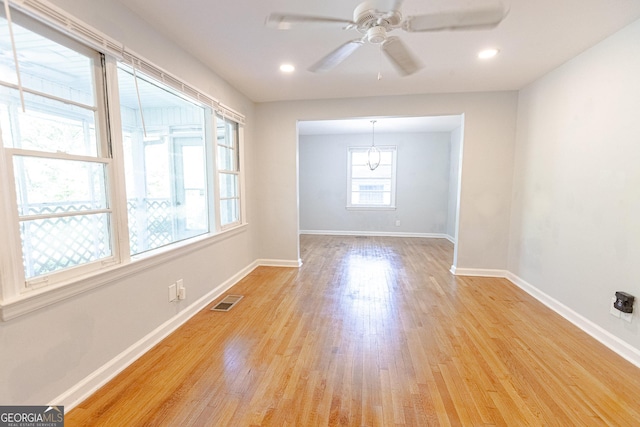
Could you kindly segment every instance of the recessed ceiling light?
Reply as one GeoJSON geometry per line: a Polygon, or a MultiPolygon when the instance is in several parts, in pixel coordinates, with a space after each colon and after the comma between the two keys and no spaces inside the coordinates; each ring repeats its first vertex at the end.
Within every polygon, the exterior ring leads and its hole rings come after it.
{"type": "Polygon", "coordinates": [[[287,73],[291,73],[291,72],[295,71],[295,67],[293,65],[289,64],[282,64],[280,67],[280,71],[287,73]]]}
{"type": "Polygon", "coordinates": [[[478,58],[483,59],[487,59],[495,57],[499,52],[499,50],[495,48],[489,48],[491,49],[486,49],[479,52],[478,54],[478,58]]]}

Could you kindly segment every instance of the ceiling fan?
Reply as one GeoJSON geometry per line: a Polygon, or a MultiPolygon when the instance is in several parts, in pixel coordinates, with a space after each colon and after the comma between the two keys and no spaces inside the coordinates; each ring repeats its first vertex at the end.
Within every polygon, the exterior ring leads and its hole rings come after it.
{"type": "Polygon", "coordinates": [[[508,11],[499,2],[479,8],[419,15],[403,18],[400,9],[403,0],[366,0],[355,8],[352,20],[327,17],[279,13],[273,13],[267,19],[267,26],[287,31],[297,25],[314,24],[341,25],[343,29],[354,29],[364,35],[360,38],[348,41],[312,65],[309,70],[313,72],[322,72],[334,68],[367,42],[378,45],[401,75],[410,75],[421,69],[422,65],[399,37],[387,35],[398,28],[408,32],[420,32],[450,30],[468,30],[489,29],[495,27],[505,18],[508,11]]]}

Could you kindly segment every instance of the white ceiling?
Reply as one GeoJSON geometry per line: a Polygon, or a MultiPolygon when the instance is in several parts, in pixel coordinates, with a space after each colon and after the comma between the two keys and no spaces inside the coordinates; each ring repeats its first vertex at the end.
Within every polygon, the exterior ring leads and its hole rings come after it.
{"type": "MultiPolygon", "coordinates": [[[[640,18],[640,0],[504,0],[510,11],[506,19],[494,30],[422,33],[406,33],[397,29],[391,34],[400,36],[426,67],[410,77],[400,77],[374,45],[365,45],[336,68],[323,74],[311,73],[305,69],[342,43],[359,37],[359,33],[330,26],[312,26],[283,31],[267,28],[264,24],[266,18],[272,11],[352,19],[352,12],[360,0],[229,0],[223,1],[201,0],[180,1],[170,0],[118,0],[158,30],[205,63],[228,82],[255,102],[302,99],[336,98],[427,93],[512,90],[519,89],[631,22],[640,18]],[[476,52],[487,47],[498,47],[502,52],[491,61],[477,59],[476,52]],[[278,66],[285,62],[294,64],[298,70],[292,74],[282,74],[278,66]],[[383,80],[377,81],[378,71],[382,72],[383,80]]],[[[401,10],[404,16],[474,6],[491,0],[405,0],[401,10]]]]}

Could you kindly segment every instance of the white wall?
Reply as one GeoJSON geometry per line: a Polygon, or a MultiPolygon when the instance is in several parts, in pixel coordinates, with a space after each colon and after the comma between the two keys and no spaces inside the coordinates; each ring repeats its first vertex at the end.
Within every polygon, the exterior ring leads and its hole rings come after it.
{"type": "Polygon", "coordinates": [[[451,132],[450,151],[450,157],[448,207],[448,212],[446,233],[452,241],[456,241],[457,237],[456,235],[459,195],[460,167],[462,160],[460,156],[462,151],[463,129],[460,127],[451,132]]]}
{"type": "Polygon", "coordinates": [[[517,97],[516,91],[491,93],[418,95],[390,97],[263,103],[256,106],[256,134],[260,137],[256,142],[257,170],[260,180],[256,189],[259,200],[260,255],[265,258],[295,260],[299,258],[298,246],[297,129],[297,121],[378,116],[419,116],[464,114],[464,134],[459,237],[458,242],[458,267],[486,269],[507,269],[508,234],[511,200],[517,97]]]}
{"type": "Polygon", "coordinates": [[[451,135],[447,132],[433,133],[376,134],[376,146],[397,146],[396,210],[347,210],[347,147],[368,147],[371,143],[371,134],[327,135],[317,135],[299,136],[300,229],[308,231],[345,232],[422,233],[445,234],[447,229],[451,135]],[[396,220],[400,220],[400,226],[395,225],[396,220]]]}
{"type": "Polygon", "coordinates": [[[640,297],[640,283],[637,270],[640,258],[640,20],[630,25],[521,91],[518,106],[518,125],[509,262],[509,270],[542,293],[551,297],[596,325],[640,351],[640,332],[637,318],[630,324],[609,315],[610,299],[618,289],[640,297]]]}
{"type": "MultiPolygon", "coordinates": [[[[177,255],[165,263],[107,284],[96,289],[0,324],[0,401],[3,405],[16,404],[42,405],[48,403],[167,321],[182,312],[192,303],[248,266],[256,259],[254,230],[250,227],[217,243],[184,255],[177,255]],[[187,288],[187,299],[177,303],[168,303],[167,286],[182,277],[187,288]]],[[[246,115],[248,124],[245,130],[245,145],[246,168],[249,173],[254,169],[252,151],[254,112],[252,103],[193,58],[153,30],[143,21],[132,15],[116,1],[56,0],[56,4],[108,35],[124,43],[132,50],[246,115]]],[[[248,199],[252,198],[253,176],[248,174],[248,199]]],[[[253,203],[249,202],[248,221],[254,218],[253,203]]]]}

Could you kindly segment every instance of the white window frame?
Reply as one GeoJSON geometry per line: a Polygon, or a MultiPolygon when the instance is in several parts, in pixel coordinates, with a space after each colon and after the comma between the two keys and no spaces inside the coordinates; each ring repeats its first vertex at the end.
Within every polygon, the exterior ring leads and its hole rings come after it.
{"type": "Polygon", "coordinates": [[[347,154],[347,189],[346,196],[347,200],[346,207],[349,210],[396,210],[396,190],[397,168],[397,146],[377,146],[376,148],[381,152],[388,152],[392,154],[392,158],[390,182],[390,204],[386,205],[352,204],[352,189],[353,179],[352,175],[353,157],[353,153],[367,153],[370,147],[368,146],[354,146],[348,147],[347,154]]]}
{"type": "MultiPolygon", "coordinates": [[[[215,180],[216,160],[214,150],[216,137],[213,122],[215,113],[210,107],[196,100],[157,80],[143,71],[136,71],[126,64],[122,65],[120,61],[116,61],[115,75],[116,84],[111,86],[117,87],[118,77],[118,69],[130,74],[132,78],[136,78],[183,100],[204,110],[202,132],[205,136],[203,147],[205,162],[205,190],[207,194],[207,210],[208,230],[191,237],[182,238],[161,246],[144,250],[129,256],[133,259],[140,259],[161,252],[165,248],[187,241],[219,232],[221,228],[216,226],[216,219],[219,215],[215,205],[216,195],[214,188],[216,184],[215,180]]],[[[146,128],[149,138],[157,132],[168,135],[169,145],[173,146],[174,139],[190,135],[188,131],[181,131],[175,127],[166,124],[154,125],[147,123],[146,128]]],[[[117,132],[121,140],[124,139],[119,102],[116,111],[112,111],[113,115],[118,115],[119,120],[117,132]]],[[[125,212],[129,209],[125,185],[124,191],[125,195],[120,202],[125,212]]],[[[140,95],[140,106],[150,106],[148,102],[145,102],[144,95],[140,95]]],[[[124,153],[119,151],[121,162],[124,168],[124,153]]],[[[126,241],[126,252],[130,253],[130,240],[126,241]]],[[[118,143],[118,149],[123,150],[123,143],[118,143]]],[[[121,231],[128,236],[128,229],[121,231]]],[[[175,167],[170,173],[175,174],[175,167]]],[[[144,158],[143,165],[136,165],[144,168],[144,158]]],[[[125,223],[128,224],[128,215],[125,223]]]]}
{"type": "MultiPolygon", "coordinates": [[[[93,86],[95,101],[95,107],[63,99],[47,93],[23,87],[24,93],[30,93],[45,99],[55,100],[70,105],[76,105],[95,113],[95,130],[97,142],[97,155],[93,156],[44,151],[22,148],[0,147],[3,152],[0,161],[5,172],[0,189],[8,198],[4,204],[5,208],[0,214],[3,224],[11,224],[7,233],[11,239],[0,255],[12,260],[19,260],[17,264],[3,265],[3,271],[7,271],[6,275],[13,284],[2,290],[2,295],[22,294],[52,284],[69,281],[74,278],[89,274],[116,263],[120,255],[115,239],[118,222],[113,213],[113,192],[110,187],[110,182],[114,177],[113,166],[108,137],[106,99],[104,89],[106,83],[103,57],[101,53],[46,26],[21,14],[13,12],[12,17],[13,21],[42,36],[92,59],[93,67],[93,86]],[[13,160],[17,155],[23,157],[78,161],[105,165],[105,179],[107,208],[97,211],[83,211],[78,215],[87,215],[99,213],[105,213],[110,215],[109,233],[111,250],[111,255],[100,259],[31,278],[26,278],[22,260],[22,247],[20,235],[20,222],[42,218],[54,218],[68,215],[51,214],[31,216],[23,214],[21,221],[18,209],[13,160]]],[[[17,90],[18,86],[8,83],[0,83],[6,87],[17,90]]]]}
{"type": "Polygon", "coordinates": [[[240,145],[241,135],[241,126],[237,122],[235,128],[236,132],[231,145],[221,144],[217,134],[218,121],[223,120],[226,128],[228,119],[215,114],[214,119],[214,129],[217,131],[214,137],[215,143],[214,153],[217,157],[219,146],[232,149],[235,153],[235,170],[223,170],[219,168],[219,163],[215,157],[216,185],[215,189],[216,197],[215,197],[217,206],[216,225],[219,230],[224,230],[235,227],[243,222],[243,184],[242,166],[240,145]],[[238,193],[236,197],[224,199],[221,197],[219,184],[220,180],[220,176],[225,174],[236,176],[238,185],[237,191],[238,193]],[[238,200],[238,218],[234,221],[227,224],[221,224],[221,204],[222,200],[232,200],[238,200]]]}
{"type": "MultiPolygon", "coordinates": [[[[0,230],[0,240],[8,243],[0,246],[0,320],[8,320],[157,265],[184,254],[212,245],[246,230],[244,190],[244,116],[131,52],[124,49],[122,44],[109,38],[63,11],[41,0],[32,0],[28,3],[10,4],[12,12],[23,12],[38,25],[43,25],[56,37],[61,37],[95,52],[102,60],[94,63],[104,81],[96,84],[97,105],[104,110],[96,121],[96,133],[105,150],[101,156],[90,159],[107,165],[107,197],[111,214],[112,259],[103,259],[77,267],[71,267],[49,275],[49,280],[26,286],[23,266],[16,195],[12,167],[4,167],[12,164],[12,148],[4,148],[0,143],[0,223],[5,224],[0,230]],[[209,233],[184,240],[132,257],[129,253],[129,242],[120,109],[118,89],[117,66],[119,61],[136,66],[149,76],[171,87],[192,102],[200,103],[211,108],[211,120],[207,120],[207,155],[212,163],[207,170],[209,201],[210,229],[209,233]],[[222,228],[219,224],[219,204],[215,126],[211,126],[217,114],[237,123],[237,148],[239,187],[239,220],[222,228]]],[[[67,154],[55,153],[51,157],[66,158],[67,154]]]]}

